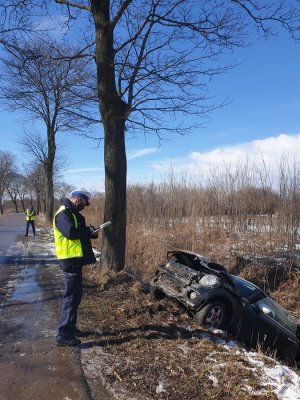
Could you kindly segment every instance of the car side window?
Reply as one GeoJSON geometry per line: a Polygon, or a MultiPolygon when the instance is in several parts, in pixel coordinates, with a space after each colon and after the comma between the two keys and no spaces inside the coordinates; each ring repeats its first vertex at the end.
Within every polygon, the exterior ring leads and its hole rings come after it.
{"type": "Polygon", "coordinates": [[[282,307],[272,299],[268,297],[266,297],[259,300],[254,303],[260,310],[262,312],[267,316],[271,318],[287,329],[291,332],[295,334],[297,330],[297,321],[282,307]]]}

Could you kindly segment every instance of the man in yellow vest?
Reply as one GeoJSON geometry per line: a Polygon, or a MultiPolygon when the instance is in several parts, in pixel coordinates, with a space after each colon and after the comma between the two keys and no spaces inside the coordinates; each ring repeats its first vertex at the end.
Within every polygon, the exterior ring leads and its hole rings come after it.
{"type": "Polygon", "coordinates": [[[61,206],[56,213],[54,217],[53,224],[56,252],[59,265],[64,274],[64,279],[65,287],[62,306],[58,326],[56,340],[56,344],[60,346],[77,346],[82,342],[77,337],[83,334],[76,325],[77,321],[77,310],[80,304],[83,292],[82,275],[82,267],[88,264],[92,264],[96,262],[90,239],[94,239],[98,237],[98,233],[92,233],[96,229],[92,226],[86,226],[84,215],[79,213],[89,204],[91,193],[83,189],[72,191],[70,198],[65,198],[62,202],[61,206]]]}
{"type": "Polygon", "coordinates": [[[25,213],[26,215],[26,232],[25,236],[28,236],[29,229],[29,225],[31,225],[34,237],[35,235],[35,219],[36,213],[33,207],[31,206],[30,208],[26,209],[25,213]]]}

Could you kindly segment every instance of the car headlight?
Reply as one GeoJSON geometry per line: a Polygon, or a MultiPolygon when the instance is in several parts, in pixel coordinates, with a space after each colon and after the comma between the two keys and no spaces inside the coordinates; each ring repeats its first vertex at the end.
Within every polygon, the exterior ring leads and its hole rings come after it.
{"type": "Polygon", "coordinates": [[[189,294],[189,298],[192,300],[195,300],[197,297],[197,293],[195,291],[191,291],[189,294]]]}
{"type": "Polygon", "coordinates": [[[206,287],[214,288],[219,287],[221,283],[219,278],[218,277],[214,275],[209,274],[204,276],[200,279],[201,286],[202,285],[206,287]]]}

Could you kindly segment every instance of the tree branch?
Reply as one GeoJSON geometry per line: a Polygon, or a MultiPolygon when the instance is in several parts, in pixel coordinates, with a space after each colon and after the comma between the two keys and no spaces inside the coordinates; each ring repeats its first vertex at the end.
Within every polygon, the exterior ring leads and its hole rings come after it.
{"type": "Polygon", "coordinates": [[[55,0],[56,3],[61,4],[67,5],[68,7],[72,7],[84,10],[91,11],[91,8],[87,6],[82,5],[77,3],[75,3],[65,0],[55,0]]]}

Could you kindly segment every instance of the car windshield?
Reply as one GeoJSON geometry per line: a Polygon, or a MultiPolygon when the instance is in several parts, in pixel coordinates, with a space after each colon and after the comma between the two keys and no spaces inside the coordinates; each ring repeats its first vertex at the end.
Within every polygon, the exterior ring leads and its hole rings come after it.
{"type": "Polygon", "coordinates": [[[232,278],[235,284],[239,291],[241,296],[247,298],[253,294],[258,290],[259,290],[256,286],[249,282],[245,280],[234,275],[231,275],[232,278]]]}
{"type": "Polygon", "coordinates": [[[297,331],[297,320],[291,315],[280,305],[275,301],[269,297],[264,298],[259,300],[253,303],[260,309],[263,313],[276,321],[291,332],[296,335],[297,331]]]}

